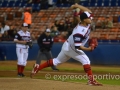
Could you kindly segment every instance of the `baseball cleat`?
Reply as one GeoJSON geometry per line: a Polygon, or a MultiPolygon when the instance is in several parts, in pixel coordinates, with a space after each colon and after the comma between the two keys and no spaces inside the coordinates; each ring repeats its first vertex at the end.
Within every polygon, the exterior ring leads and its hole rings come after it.
{"type": "Polygon", "coordinates": [[[95,80],[91,81],[89,80],[87,84],[87,85],[96,86],[103,86],[103,85],[95,80]]]}
{"type": "Polygon", "coordinates": [[[19,77],[21,77],[21,74],[19,73],[16,75],[19,77]]]}
{"type": "Polygon", "coordinates": [[[39,68],[39,64],[34,64],[33,67],[32,71],[30,75],[31,78],[37,73],[39,68]]]}
{"type": "Polygon", "coordinates": [[[18,73],[18,75],[16,76],[20,77],[24,77],[26,76],[22,73],[18,73]]]}
{"type": "Polygon", "coordinates": [[[25,77],[26,76],[22,73],[21,72],[21,77],[25,77]]]}

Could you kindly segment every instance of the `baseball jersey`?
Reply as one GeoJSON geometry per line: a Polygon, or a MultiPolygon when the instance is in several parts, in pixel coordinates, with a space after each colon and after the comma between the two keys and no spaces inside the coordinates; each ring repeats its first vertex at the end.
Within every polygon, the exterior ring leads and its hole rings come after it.
{"type": "MultiPolygon", "coordinates": [[[[30,32],[26,31],[26,34],[24,31],[20,30],[20,32],[19,30],[15,36],[14,40],[24,41],[28,41],[28,43],[31,39],[30,34],[30,32]]],[[[17,43],[16,46],[18,48],[29,48],[29,46],[27,45],[17,43]]]]}
{"type": "Polygon", "coordinates": [[[69,36],[68,40],[67,40],[70,45],[71,48],[75,50],[79,48],[80,46],[84,46],[87,42],[89,38],[90,30],[90,23],[89,25],[85,27],[78,24],[73,30],[72,34],[69,36]]]}
{"type": "Polygon", "coordinates": [[[49,51],[52,47],[53,43],[53,38],[51,36],[47,36],[43,33],[38,39],[37,42],[40,48],[40,49],[44,49],[43,48],[49,51]]]}

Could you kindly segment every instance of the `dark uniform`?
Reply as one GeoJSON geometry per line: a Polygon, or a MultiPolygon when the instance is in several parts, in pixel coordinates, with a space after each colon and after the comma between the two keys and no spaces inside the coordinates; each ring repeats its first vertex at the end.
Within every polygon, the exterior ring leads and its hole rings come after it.
{"type": "MultiPolygon", "coordinates": [[[[43,59],[42,55],[45,55],[48,61],[49,60],[53,58],[52,55],[51,50],[53,43],[53,39],[49,34],[48,37],[45,33],[47,33],[46,31],[44,34],[43,32],[42,36],[41,34],[37,41],[38,44],[40,49],[38,53],[37,60],[36,59],[36,64],[40,64],[42,59],[43,59]]],[[[59,70],[54,66],[50,67],[54,70],[59,70]]],[[[48,32],[48,34],[49,33],[51,32],[48,32]]]]}

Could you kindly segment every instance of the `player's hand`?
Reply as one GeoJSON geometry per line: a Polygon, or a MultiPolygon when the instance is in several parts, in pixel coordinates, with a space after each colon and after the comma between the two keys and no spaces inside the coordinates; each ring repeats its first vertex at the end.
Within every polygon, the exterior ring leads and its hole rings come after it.
{"type": "Polygon", "coordinates": [[[89,43],[88,43],[90,47],[92,47],[96,48],[98,46],[98,42],[96,38],[93,38],[89,40],[89,43]]]}
{"type": "Polygon", "coordinates": [[[27,44],[27,42],[26,41],[22,41],[22,44],[27,44]]]}

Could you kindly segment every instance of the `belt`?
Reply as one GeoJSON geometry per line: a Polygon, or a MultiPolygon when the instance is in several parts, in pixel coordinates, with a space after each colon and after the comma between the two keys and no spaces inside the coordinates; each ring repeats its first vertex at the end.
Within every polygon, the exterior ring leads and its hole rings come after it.
{"type": "Polygon", "coordinates": [[[25,48],[17,47],[18,48],[24,49],[28,49],[29,48],[25,48]]]}

